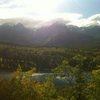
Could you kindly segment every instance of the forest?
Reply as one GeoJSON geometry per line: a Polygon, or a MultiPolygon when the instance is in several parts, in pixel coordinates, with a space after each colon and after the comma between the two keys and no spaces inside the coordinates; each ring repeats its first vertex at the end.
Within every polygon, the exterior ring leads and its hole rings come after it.
{"type": "Polygon", "coordinates": [[[15,45],[7,44],[2,44],[1,42],[0,47],[0,72],[9,72],[13,73],[13,76],[9,79],[4,79],[4,78],[0,76],[0,100],[100,100],[100,49],[98,48],[68,48],[48,47],[38,47],[36,48],[28,46],[15,45]],[[51,75],[46,77],[44,81],[40,82],[38,78],[34,80],[31,79],[33,73],[54,73],[51,75]],[[64,85],[60,85],[58,87],[54,82],[55,78],[59,76],[63,78],[63,80],[68,82],[64,85]]]}

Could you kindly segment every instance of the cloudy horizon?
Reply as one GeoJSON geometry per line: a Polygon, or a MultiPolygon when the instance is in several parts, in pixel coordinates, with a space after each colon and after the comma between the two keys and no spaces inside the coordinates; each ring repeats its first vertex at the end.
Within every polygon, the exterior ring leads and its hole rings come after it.
{"type": "Polygon", "coordinates": [[[100,1],[96,0],[78,0],[80,1],[74,0],[27,0],[1,0],[0,3],[0,25],[4,24],[5,23],[11,23],[15,24],[17,23],[21,23],[27,26],[28,27],[36,27],[56,20],[61,21],[68,25],[74,25],[79,27],[95,25],[100,25],[100,12],[99,5],[100,1]]]}

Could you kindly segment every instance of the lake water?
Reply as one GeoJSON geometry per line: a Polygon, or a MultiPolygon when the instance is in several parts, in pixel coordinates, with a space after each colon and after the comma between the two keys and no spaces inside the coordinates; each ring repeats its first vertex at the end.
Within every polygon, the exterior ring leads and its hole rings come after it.
{"type": "MultiPolygon", "coordinates": [[[[51,73],[35,73],[33,74],[31,75],[33,76],[30,76],[32,80],[37,80],[41,82],[45,81],[47,78],[47,77],[51,77],[55,74],[51,73]]],[[[63,85],[70,84],[68,82],[70,81],[67,81],[65,77],[56,76],[53,80],[53,83],[57,85],[63,85]]],[[[11,78],[13,74],[14,73],[8,72],[0,72],[0,77],[3,77],[5,79],[11,79],[11,78]]]]}

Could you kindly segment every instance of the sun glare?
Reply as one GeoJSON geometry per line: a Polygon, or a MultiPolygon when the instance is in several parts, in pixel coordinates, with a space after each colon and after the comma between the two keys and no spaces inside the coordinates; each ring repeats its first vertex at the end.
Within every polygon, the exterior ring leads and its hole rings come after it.
{"type": "Polygon", "coordinates": [[[49,15],[52,15],[57,12],[60,8],[59,6],[62,1],[63,0],[11,0],[14,2],[11,2],[8,4],[3,5],[0,9],[1,14],[0,15],[1,18],[9,18],[24,17],[30,17],[28,18],[33,17],[37,19],[39,18],[42,19],[47,19],[51,16],[49,15]]]}
{"type": "Polygon", "coordinates": [[[30,11],[34,11],[32,12],[39,14],[52,13],[56,12],[58,6],[61,0],[31,0],[28,2],[24,2],[28,10],[29,9],[30,11]]]}

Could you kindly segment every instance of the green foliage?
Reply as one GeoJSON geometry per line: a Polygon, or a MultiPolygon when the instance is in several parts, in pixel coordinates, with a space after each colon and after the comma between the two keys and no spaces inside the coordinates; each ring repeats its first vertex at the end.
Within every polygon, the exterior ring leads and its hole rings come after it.
{"type": "Polygon", "coordinates": [[[4,44],[0,44],[0,70],[9,71],[15,71],[18,67],[19,64],[24,72],[25,71],[32,69],[34,67],[36,67],[37,71],[40,72],[50,72],[50,70],[61,64],[63,60],[67,60],[69,63],[69,65],[74,67],[81,64],[84,68],[85,71],[90,71],[94,69],[95,69],[96,66],[100,65],[100,54],[99,49],[85,49],[79,48],[81,49],[75,48],[52,48],[54,47],[50,48],[43,47],[41,48],[35,48],[27,46],[26,47],[24,46],[10,45],[4,44]]]}
{"type": "Polygon", "coordinates": [[[100,100],[100,58],[100,53],[99,49],[83,49],[53,48],[36,48],[28,47],[5,45],[0,45],[0,70],[7,71],[13,71],[13,77],[9,79],[5,79],[1,77],[0,78],[0,100],[100,100]],[[51,69],[53,74],[54,73],[55,74],[48,77],[47,77],[45,81],[41,82],[37,80],[32,80],[32,78],[31,77],[33,73],[39,72],[52,72],[50,71],[51,69]],[[67,83],[61,86],[58,86],[54,84],[54,79],[58,77],[64,80],[62,81],[67,81],[67,83]]]}
{"type": "Polygon", "coordinates": [[[52,79],[49,77],[43,82],[42,83],[37,80],[31,80],[30,74],[31,75],[33,74],[33,70],[35,69],[33,69],[27,72],[21,72],[23,71],[19,68],[15,73],[12,74],[14,74],[12,78],[9,80],[0,80],[0,100],[54,100],[58,98],[56,91],[55,85],[52,83],[52,79]]]}
{"type": "Polygon", "coordinates": [[[97,70],[93,70],[92,72],[93,76],[93,79],[92,82],[93,80],[92,84],[93,84],[95,88],[94,93],[93,93],[96,99],[96,100],[100,100],[100,66],[96,68],[99,68],[97,70]]]}
{"type": "Polygon", "coordinates": [[[22,72],[22,71],[19,66],[18,70],[14,73],[14,74],[12,78],[8,80],[0,79],[0,100],[99,100],[100,98],[99,93],[100,95],[100,69],[98,66],[97,69],[92,71],[91,77],[89,77],[90,73],[89,75],[90,72],[84,73],[80,73],[80,71],[81,71],[79,67],[73,67],[69,66],[68,62],[67,61],[63,61],[61,65],[60,65],[52,71],[55,73],[53,78],[50,76],[48,77],[47,78],[45,81],[41,82],[37,80],[31,80],[31,77],[29,77],[33,74],[34,70],[34,69],[31,70],[27,72],[22,72]],[[55,77],[59,75],[63,78],[64,76],[64,80],[65,80],[69,81],[63,86],[57,86],[53,83],[53,79],[55,77]],[[89,79],[90,78],[92,79],[89,79]]]}

